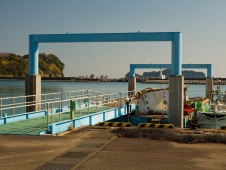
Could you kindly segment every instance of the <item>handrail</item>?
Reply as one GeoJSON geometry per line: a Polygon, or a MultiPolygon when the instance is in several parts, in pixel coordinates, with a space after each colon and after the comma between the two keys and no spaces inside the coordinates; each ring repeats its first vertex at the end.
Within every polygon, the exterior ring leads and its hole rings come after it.
{"type": "MultiPolygon", "coordinates": [[[[67,120],[74,119],[76,115],[78,117],[104,110],[116,107],[120,107],[124,105],[125,103],[125,98],[133,98],[135,94],[135,91],[125,91],[125,92],[106,94],[100,93],[96,93],[86,94],[83,96],[74,96],[74,97],[57,100],[49,101],[44,101],[34,103],[30,102],[30,104],[24,103],[26,105],[19,105],[15,106],[7,105],[11,107],[0,108],[1,114],[1,118],[2,116],[2,111],[7,110],[13,109],[14,110],[18,108],[26,107],[36,105],[44,105],[46,114],[46,130],[48,134],[49,132],[49,125],[54,123],[55,122],[60,122],[63,120],[67,120]],[[68,103],[72,104],[72,101],[74,101],[75,106],[71,105],[69,107],[68,103]],[[88,100],[83,100],[86,99],[88,100]]],[[[7,114],[3,116],[12,116],[7,114]]],[[[0,99],[0,103],[1,105],[1,101],[0,99]]]]}
{"type": "MultiPolygon", "coordinates": [[[[126,97],[129,94],[135,94],[135,91],[128,91],[117,93],[107,94],[92,90],[80,90],[76,91],[70,91],[64,92],[64,94],[69,94],[69,96],[67,95],[65,96],[67,97],[63,98],[62,97],[63,92],[56,93],[40,94],[46,98],[43,101],[42,96],[40,102],[35,102],[34,104],[31,100],[31,102],[26,102],[26,99],[23,98],[21,99],[21,97],[32,97],[36,95],[22,96],[13,97],[5,98],[0,98],[0,117],[2,117],[2,115],[3,111],[8,110],[12,110],[13,114],[10,115],[15,115],[15,109],[20,109],[24,108],[24,110],[29,106],[33,106],[38,104],[45,109],[46,109],[46,103],[53,103],[51,104],[59,103],[60,106],[63,107],[62,103],[64,102],[68,102],[72,99],[76,100],[80,100],[90,98],[95,98],[96,100],[104,97],[108,95],[107,100],[111,101],[114,97],[116,100],[116,97],[118,98],[126,97]],[[12,103],[7,104],[3,104],[4,99],[6,99],[8,100],[9,98],[14,99],[12,103]],[[52,98],[48,99],[47,100],[46,96],[50,96],[54,94],[60,94],[62,96],[61,97],[52,96],[52,98]],[[19,97],[22,101],[22,99],[25,101],[23,102],[15,102],[16,97],[18,99],[19,97]],[[81,93],[82,91],[82,94],[76,95],[76,93],[81,93]],[[119,95],[121,96],[119,97],[116,96],[119,95]],[[74,93],[72,96],[71,93],[74,93]],[[83,93],[84,91],[84,95],[83,93]]],[[[16,114],[25,113],[25,111],[24,111],[19,111],[21,112],[16,114]]],[[[92,102],[94,102],[94,100],[89,101],[92,102]]],[[[68,103],[67,107],[69,105],[68,103]]]]}

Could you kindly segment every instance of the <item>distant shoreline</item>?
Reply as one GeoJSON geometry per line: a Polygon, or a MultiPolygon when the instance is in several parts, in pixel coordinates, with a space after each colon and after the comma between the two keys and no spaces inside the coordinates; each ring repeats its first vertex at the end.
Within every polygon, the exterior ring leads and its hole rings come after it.
{"type": "MultiPolygon", "coordinates": [[[[80,79],[73,77],[41,77],[41,81],[46,82],[128,82],[128,78],[114,79],[108,79],[104,80],[98,79],[80,79]]],[[[137,82],[148,84],[169,84],[169,79],[148,78],[143,78],[137,77],[137,82]]],[[[206,82],[206,78],[184,78],[184,84],[205,84],[206,82]]],[[[25,77],[0,77],[0,80],[25,80],[25,77]]],[[[226,85],[226,78],[220,78],[221,82],[220,84],[222,85],[226,85]]],[[[214,78],[214,83],[212,84],[216,85],[217,83],[217,78],[214,78]]]]}
{"type": "MultiPolygon", "coordinates": [[[[55,81],[59,82],[59,81],[74,82],[100,82],[100,79],[74,79],[74,77],[41,77],[41,81],[55,81]]],[[[0,77],[0,80],[25,80],[25,77],[0,77]]]]}

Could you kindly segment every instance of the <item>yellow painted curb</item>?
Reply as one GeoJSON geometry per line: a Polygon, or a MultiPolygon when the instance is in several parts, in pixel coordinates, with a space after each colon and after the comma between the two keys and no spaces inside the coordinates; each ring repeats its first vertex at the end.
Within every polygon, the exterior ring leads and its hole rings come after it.
{"type": "Polygon", "coordinates": [[[100,122],[96,124],[99,126],[104,126],[119,127],[131,127],[131,123],[125,122],[100,122]]]}
{"type": "Polygon", "coordinates": [[[142,127],[149,128],[149,127],[156,128],[174,128],[174,125],[172,124],[160,124],[146,123],[142,123],[138,124],[138,127],[142,127]]]}

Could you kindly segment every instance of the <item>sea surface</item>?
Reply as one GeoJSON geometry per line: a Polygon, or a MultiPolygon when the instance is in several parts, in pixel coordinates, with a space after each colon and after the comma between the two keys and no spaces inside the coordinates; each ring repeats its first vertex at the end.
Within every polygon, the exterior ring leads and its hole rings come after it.
{"type": "MultiPolygon", "coordinates": [[[[41,86],[41,88],[42,94],[71,91],[82,90],[94,90],[110,94],[111,93],[115,93],[128,91],[128,82],[58,82],[42,81],[41,86]]],[[[25,94],[25,81],[23,80],[0,80],[0,98],[9,97],[20,96],[24,96],[25,94]]],[[[190,84],[186,84],[184,85],[189,87],[187,91],[186,96],[190,97],[205,96],[205,85],[190,84]]],[[[148,87],[159,88],[163,88],[168,87],[168,84],[143,84],[139,82],[137,82],[136,86],[138,91],[148,87]]],[[[225,85],[221,85],[221,87],[220,87],[222,91],[226,91],[226,87],[225,85]]],[[[215,84],[214,86],[214,90],[216,90],[217,86],[215,84]]]]}

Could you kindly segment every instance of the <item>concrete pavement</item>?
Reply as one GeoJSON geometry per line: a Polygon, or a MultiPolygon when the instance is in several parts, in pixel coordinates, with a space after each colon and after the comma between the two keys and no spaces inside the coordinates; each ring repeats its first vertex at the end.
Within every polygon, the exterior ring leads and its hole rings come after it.
{"type": "Polygon", "coordinates": [[[12,135],[0,135],[0,169],[9,170],[15,169],[19,170],[44,169],[49,165],[51,170],[56,165],[60,169],[77,169],[82,170],[105,169],[111,170],[120,169],[124,170],[143,169],[175,169],[193,169],[225,169],[226,165],[225,156],[226,158],[226,149],[225,144],[213,144],[209,143],[197,144],[188,144],[165,141],[147,139],[143,138],[133,138],[117,137],[117,133],[109,133],[112,131],[108,128],[99,128],[88,127],[60,136],[34,136],[12,135]],[[73,155],[68,156],[68,152],[73,155]]]}

